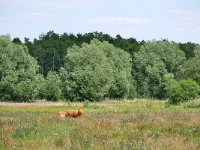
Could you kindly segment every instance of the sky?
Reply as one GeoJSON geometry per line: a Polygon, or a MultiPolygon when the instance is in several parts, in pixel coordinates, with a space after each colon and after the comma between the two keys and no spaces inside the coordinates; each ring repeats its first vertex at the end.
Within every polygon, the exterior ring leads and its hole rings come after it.
{"type": "Polygon", "coordinates": [[[27,37],[31,40],[38,38],[40,34],[45,33],[51,30],[59,34],[68,33],[82,33],[82,34],[95,31],[106,33],[114,37],[118,34],[125,38],[129,38],[131,37],[135,38],[139,41],[143,40],[166,39],[177,42],[189,42],[200,43],[200,0],[0,0],[0,35],[10,34],[12,38],[18,37],[23,41],[24,37],[27,37]]]}

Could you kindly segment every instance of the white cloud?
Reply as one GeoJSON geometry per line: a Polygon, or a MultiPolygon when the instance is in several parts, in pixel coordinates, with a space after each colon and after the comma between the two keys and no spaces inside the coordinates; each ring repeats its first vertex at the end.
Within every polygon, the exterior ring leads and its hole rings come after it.
{"type": "Polygon", "coordinates": [[[175,17],[177,17],[177,19],[180,19],[184,21],[199,21],[200,19],[200,11],[183,10],[177,9],[172,9],[171,11],[170,9],[170,14],[174,16],[175,17]]]}
{"type": "Polygon", "coordinates": [[[32,13],[28,16],[33,17],[39,17],[43,16],[39,13],[35,12],[33,13],[32,13]]]}
{"type": "Polygon", "coordinates": [[[100,24],[126,24],[128,25],[129,23],[129,25],[140,24],[148,22],[144,19],[140,18],[136,18],[122,17],[101,17],[99,18],[93,18],[89,19],[90,24],[91,23],[100,24]]]}
{"type": "Polygon", "coordinates": [[[55,20],[53,21],[58,20],[60,20],[58,21],[66,19],[66,16],[61,16],[63,15],[58,16],[53,14],[48,14],[42,13],[34,12],[32,13],[20,15],[16,17],[15,18],[15,19],[23,21],[48,21],[55,20]]]}
{"type": "Polygon", "coordinates": [[[199,30],[200,32],[199,28],[200,24],[200,11],[186,10],[177,9],[173,9],[169,11],[171,15],[171,16],[175,21],[171,23],[171,24],[174,29],[173,31],[176,33],[179,33],[187,35],[188,33],[193,34],[195,34],[200,33],[199,30]]]}
{"type": "Polygon", "coordinates": [[[25,20],[35,20],[33,21],[47,18],[50,18],[46,15],[41,13],[36,12],[32,12],[34,13],[25,14],[17,16],[16,19],[25,20]]]}
{"type": "Polygon", "coordinates": [[[182,11],[178,9],[172,9],[168,12],[170,12],[170,14],[175,15],[181,15],[182,13],[182,11]]]}
{"type": "Polygon", "coordinates": [[[197,29],[196,30],[200,33],[200,26],[199,26],[195,28],[197,29]]]}

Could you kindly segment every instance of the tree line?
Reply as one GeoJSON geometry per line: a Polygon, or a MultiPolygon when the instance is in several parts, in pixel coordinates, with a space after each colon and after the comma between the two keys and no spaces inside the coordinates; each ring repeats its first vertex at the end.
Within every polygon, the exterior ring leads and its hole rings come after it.
{"type": "Polygon", "coordinates": [[[119,35],[115,37],[99,32],[94,32],[83,34],[72,34],[64,33],[60,35],[50,30],[47,34],[43,34],[31,41],[26,37],[23,42],[18,38],[12,39],[6,35],[0,36],[0,99],[2,101],[29,101],[33,99],[62,100],[78,101],[89,100],[93,101],[102,100],[106,98],[115,99],[151,98],[164,99],[169,99],[175,102],[185,101],[197,97],[200,93],[200,45],[198,44],[189,42],[185,43],[178,43],[164,39],[147,41],[138,41],[134,38],[124,38],[119,35]]]}

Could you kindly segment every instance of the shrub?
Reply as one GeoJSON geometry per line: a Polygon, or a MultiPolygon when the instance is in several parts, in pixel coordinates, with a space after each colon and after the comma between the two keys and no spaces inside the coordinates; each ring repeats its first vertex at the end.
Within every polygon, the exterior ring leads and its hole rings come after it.
{"type": "Polygon", "coordinates": [[[200,89],[199,85],[194,81],[189,79],[187,80],[182,80],[173,84],[168,90],[169,90],[168,93],[170,100],[172,103],[176,103],[183,102],[194,99],[195,98],[198,96],[200,89]]]}
{"type": "Polygon", "coordinates": [[[58,101],[59,100],[62,98],[61,81],[58,75],[54,72],[50,72],[52,71],[48,72],[48,74],[46,78],[46,80],[44,80],[41,86],[40,92],[41,98],[44,98],[48,100],[58,101]]]}
{"type": "Polygon", "coordinates": [[[88,107],[90,102],[89,100],[85,100],[84,103],[84,107],[88,107]]]}

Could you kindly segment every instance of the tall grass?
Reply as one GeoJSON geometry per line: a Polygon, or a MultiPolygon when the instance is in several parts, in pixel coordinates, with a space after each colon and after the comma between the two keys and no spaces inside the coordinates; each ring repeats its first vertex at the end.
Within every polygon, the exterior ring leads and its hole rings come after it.
{"type": "Polygon", "coordinates": [[[134,149],[138,150],[155,149],[161,150],[167,149],[171,150],[200,149],[200,113],[198,109],[189,109],[182,106],[174,106],[166,107],[166,103],[154,102],[149,103],[143,102],[125,102],[121,103],[117,102],[106,102],[102,103],[91,103],[84,107],[84,103],[82,106],[64,106],[39,107],[0,106],[0,149],[19,149],[36,150],[51,149],[68,149],[72,150],[83,149],[100,150],[104,149],[108,150],[113,149],[125,150],[134,149]],[[71,118],[61,119],[59,116],[58,112],[64,110],[80,108],[81,107],[84,111],[84,117],[76,119],[71,118]]]}

